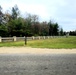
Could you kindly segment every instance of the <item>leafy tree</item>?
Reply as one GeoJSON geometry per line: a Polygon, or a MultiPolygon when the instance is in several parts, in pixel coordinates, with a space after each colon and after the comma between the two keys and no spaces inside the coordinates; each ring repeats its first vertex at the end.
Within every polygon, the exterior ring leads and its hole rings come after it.
{"type": "Polygon", "coordinates": [[[12,18],[13,20],[18,18],[19,14],[19,10],[16,4],[13,8],[12,6],[12,18]]]}
{"type": "Polygon", "coordinates": [[[12,19],[12,15],[9,13],[7,12],[4,14],[6,23],[10,22],[12,19]]]}
{"type": "Polygon", "coordinates": [[[38,22],[39,18],[38,15],[32,15],[32,22],[34,23],[38,22]]]}
{"type": "Polygon", "coordinates": [[[0,5],[0,25],[3,24],[3,20],[4,16],[2,11],[2,7],[0,5]]]}
{"type": "Polygon", "coordinates": [[[60,35],[63,36],[64,34],[63,30],[64,29],[60,28],[60,35]]]}
{"type": "Polygon", "coordinates": [[[32,18],[31,14],[27,14],[26,18],[25,19],[25,35],[28,36],[32,35],[32,31],[31,27],[32,23],[32,18]]]}
{"type": "Polygon", "coordinates": [[[69,35],[74,36],[76,36],[76,29],[75,31],[71,31],[70,30],[69,35]]]}
{"type": "Polygon", "coordinates": [[[44,35],[48,36],[49,34],[49,27],[46,21],[44,22],[42,22],[40,28],[40,32],[41,34],[39,35],[46,36],[44,35]]]}
{"type": "Polygon", "coordinates": [[[49,35],[52,36],[53,34],[53,29],[54,27],[51,21],[48,23],[49,27],[49,35]]]}
{"type": "Polygon", "coordinates": [[[8,36],[8,31],[6,26],[4,25],[0,25],[0,36],[4,37],[8,36]]]}
{"type": "Polygon", "coordinates": [[[36,36],[40,34],[40,26],[39,22],[35,22],[35,24],[32,24],[32,32],[33,36],[36,36]]]}
{"type": "Polygon", "coordinates": [[[53,35],[57,36],[59,31],[59,27],[57,23],[55,23],[54,26],[53,31],[53,35]]]}
{"type": "MultiPolygon", "coordinates": [[[[52,23],[52,21],[46,22],[47,21],[43,22],[39,22],[39,18],[38,15],[36,15],[26,14],[26,17],[24,18],[19,16],[20,14],[19,10],[16,4],[14,7],[12,7],[11,13],[7,12],[8,13],[4,13],[2,12],[2,8],[0,5],[0,36],[38,36],[38,35],[42,36],[46,36],[50,35],[50,36],[54,35],[58,35],[59,31],[59,25],[56,23],[52,23]]],[[[62,35],[62,31],[61,29],[61,33],[62,35]]]]}

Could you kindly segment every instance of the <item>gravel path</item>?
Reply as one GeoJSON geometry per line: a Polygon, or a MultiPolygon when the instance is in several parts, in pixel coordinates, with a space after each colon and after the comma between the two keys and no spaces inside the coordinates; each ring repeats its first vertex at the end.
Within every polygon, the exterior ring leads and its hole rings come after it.
{"type": "Polygon", "coordinates": [[[36,48],[24,47],[0,47],[0,53],[5,53],[3,54],[9,53],[7,54],[16,53],[20,53],[33,54],[51,54],[49,53],[60,54],[58,53],[62,54],[60,53],[65,54],[69,53],[67,54],[76,53],[76,49],[51,49],[43,48],[45,49],[40,48],[36,48]]]}

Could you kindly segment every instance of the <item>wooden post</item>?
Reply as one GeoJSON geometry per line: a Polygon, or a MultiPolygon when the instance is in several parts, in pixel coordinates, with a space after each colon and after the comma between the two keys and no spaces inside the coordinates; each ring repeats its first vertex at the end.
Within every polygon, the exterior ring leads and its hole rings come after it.
{"type": "Polygon", "coordinates": [[[0,37],[0,42],[2,42],[1,35],[0,37]]]}
{"type": "Polygon", "coordinates": [[[25,45],[27,45],[27,37],[25,35],[25,45]]]}

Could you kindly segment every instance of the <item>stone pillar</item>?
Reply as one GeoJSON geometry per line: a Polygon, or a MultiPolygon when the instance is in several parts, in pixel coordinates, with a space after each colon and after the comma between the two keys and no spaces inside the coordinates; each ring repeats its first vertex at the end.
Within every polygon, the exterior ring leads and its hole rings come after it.
{"type": "Polygon", "coordinates": [[[50,38],[48,35],[48,40],[50,38]]]}
{"type": "Polygon", "coordinates": [[[40,37],[39,35],[39,39],[40,41],[40,37]]]}
{"type": "Polygon", "coordinates": [[[45,40],[45,36],[43,36],[44,38],[45,40]]]}
{"type": "Polygon", "coordinates": [[[13,36],[14,42],[17,41],[16,36],[13,36]]]}
{"type": "Polygon", "coordinates": [[[35,39],[34,35],[33,37],[32,35],[33,41],[35,39]]]}
{"type": "Polygon", "coordinates": [[[66,35],[66,37],[69,37],[69,32],[67,32],[66,35]]]}

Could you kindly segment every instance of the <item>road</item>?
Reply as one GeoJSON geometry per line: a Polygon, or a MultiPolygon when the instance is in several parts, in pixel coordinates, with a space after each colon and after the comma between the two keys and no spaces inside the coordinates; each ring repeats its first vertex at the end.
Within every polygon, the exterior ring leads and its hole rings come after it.
{"type": "Polygon", "coordinates": [[[0,54],[0,75],[76,75],[76,54],[38,54],[40,55],[36,54],[0,54]]]}

